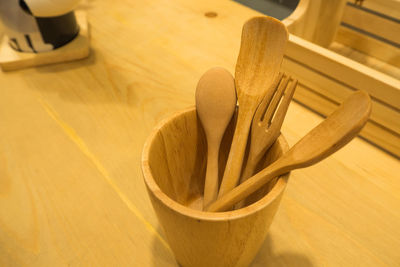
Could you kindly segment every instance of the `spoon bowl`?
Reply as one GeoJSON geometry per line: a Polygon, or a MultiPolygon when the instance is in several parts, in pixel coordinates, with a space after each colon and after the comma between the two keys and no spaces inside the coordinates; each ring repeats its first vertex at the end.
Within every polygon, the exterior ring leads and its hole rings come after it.
{"type": "Polygon", "coordinates": [[[204,207],[208,205],[217,198],[219,181],[218,176],[218,163],[220,144],[226,129],[235,111],[237,101],[236,96],[234,80],[233,76],[226,70],[219,67],[215,67],[203,74],[198,83],[196,90],[196,109],[206,135],[207,141],[207,165],[204,192],[204,207]]]}

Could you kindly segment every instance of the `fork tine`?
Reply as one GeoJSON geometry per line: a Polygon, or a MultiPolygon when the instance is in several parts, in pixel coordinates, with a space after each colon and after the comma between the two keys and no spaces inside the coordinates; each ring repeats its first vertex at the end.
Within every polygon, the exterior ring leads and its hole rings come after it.
{"type": "Polygon", "coordinates": [[[284,73],[280,72],[278,76],[274,81],[272,85],[270,86],[270,90],[268,90],[266,95],[264,96],[255,113],[253,118],[253,122],[255,123],[259,123],[261,122],[266,110],[269,105],[270,101],[274,94],[284,75],[284,73]]]}
{"type": "Polygon", "coordinates": [[[278,123],[274,123],[275,127],[279,127],[280,128],[286,115],[291,99],[292,100],[298,81],[297,79],[293,79],[291,83],[290,87],[285,90],[285,94],[282,100],[280,105],[277,110],[273,119],[275,121],[280,122],[278,123]]]}
{"type": "Polygon", "coordinates": [[[285,76],[281,82],[280,81],[279,87],[276,91],[270,103],[267,107],[265,114],[262,120],[261,125],[266,126],[264,125],[269,126],[273,117],[278,106],[281,101],[282,96],[284,93],[289,81],[291,77],[285,75],[285,76]]]}

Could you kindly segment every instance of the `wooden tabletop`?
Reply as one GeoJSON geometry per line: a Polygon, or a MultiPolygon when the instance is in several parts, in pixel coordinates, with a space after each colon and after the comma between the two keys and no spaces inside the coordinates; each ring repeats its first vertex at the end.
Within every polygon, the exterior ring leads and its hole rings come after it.
{"type": "MultiPolygon", "coordinates": [[[[194,91],[199,78],[209,67],[222,66],[233,72],[239,47],[241,27],[248,18],[260,14],[234,2],[226,0],[216,1],[157,0],[131,1],[91,0],[81,8],[87,10],[91,28],[91,57],[85,60],[0,74],[0,266],[177,266],[153,211],[145,189],[140,167],[141,151],[146,138],[157,122],[176,111],[194,104],[194,91]]],[[[324,161],[310,168],[294,171],[268,236],[252,266],[400,266],[400,162],[367,142],[357,138],[340,151],[324,161]]],[[[282,131],[291,145],[323,119],[297,103],[291,103],[282,131]]]]}

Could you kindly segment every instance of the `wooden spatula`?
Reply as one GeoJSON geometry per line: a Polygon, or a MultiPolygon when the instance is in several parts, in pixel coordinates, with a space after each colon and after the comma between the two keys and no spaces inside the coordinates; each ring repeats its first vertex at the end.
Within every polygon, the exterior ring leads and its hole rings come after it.
{"type": "Polygon", "coordinates": [[[357,135],[367,121],[371,111],[371,103],[370,98],[366,92],[358,91],[349,97],[338,109],[312,130],[298,142],[280,158],[264,169],[241,184],[210,205],[206,210],[209,211],[222,211],[226,210],[239,201],[244,199],[252,193],[259,189],[273,178],[295,169],[307,167],[316,163],[327,157],[345,145],[357,135]]]}
{"type": "Polygon", "coordinates": [[[288,37],[288,33],[286,27],[280,21],[270,17],[255,17],[246,22],[243,27],[240,51],[236,66],[235,75],[235,82],[238,98],[239,106],[238,117],[233,139],[218,197],[220,197],[234,188],[238,183],[241,171],[244,154],[248,138],[251,122],[256,109],[268,89],[278,75],[288,37]]]}

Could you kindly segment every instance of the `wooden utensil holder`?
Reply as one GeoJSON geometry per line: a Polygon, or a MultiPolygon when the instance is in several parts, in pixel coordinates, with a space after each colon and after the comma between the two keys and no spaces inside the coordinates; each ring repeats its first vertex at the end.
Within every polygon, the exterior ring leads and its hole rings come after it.
{"type": "MultiPolygon", "coordinates": [[[[152,204],[167,240],[176,258],[177,262],[183,266],[199,267],[226,266],[248,266],[254,258],[265,239],[269,227],[278,208],[283,193],[289,178],[289,173],[277,178],[270,184],[261,189],[248,198],[247,205],[241,209],[227,212],[215,213],[201,211],[204,185],[206,157],[206,138],[200,123],[197,117],[195,108],[190,108],[176,114],[160,123],[149,137],[144,147],[142,158],[142,169],[144,178],[152,204]]],[[[288,149],[287,141],[281,135],[262,160],[261,168],[277,158],[288,149]]],[[[222,175],[228,154],[234,128],[234,120],[232,120],[222,141],[220,152],[220,177],[222,175]]]]}

